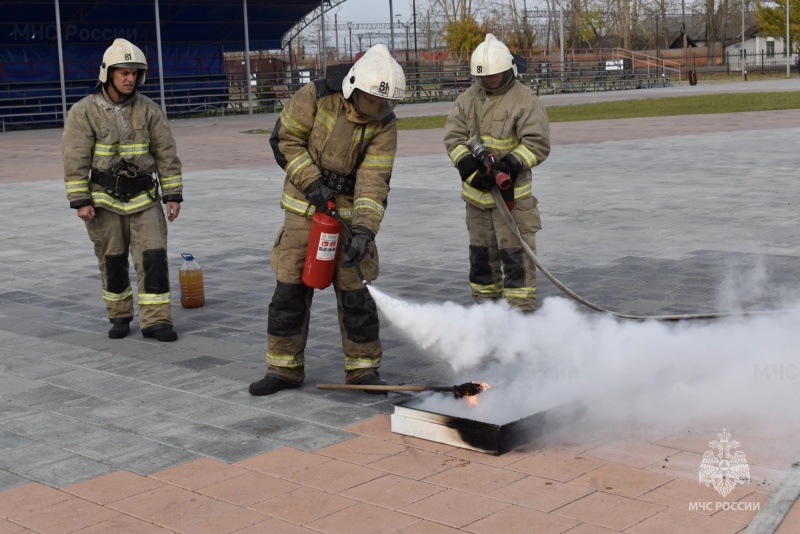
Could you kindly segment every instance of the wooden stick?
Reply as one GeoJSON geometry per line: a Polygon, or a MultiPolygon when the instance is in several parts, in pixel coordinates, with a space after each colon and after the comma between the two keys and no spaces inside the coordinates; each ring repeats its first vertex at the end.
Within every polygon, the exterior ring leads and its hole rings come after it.
{"type": "Polygon", "coordinates": [[[347,384],[318,384],[316,389],[347,390],[380,391],[442,391],[453,392],[454,386],[431,386],[409,385],[369,385],[347,384]]]}

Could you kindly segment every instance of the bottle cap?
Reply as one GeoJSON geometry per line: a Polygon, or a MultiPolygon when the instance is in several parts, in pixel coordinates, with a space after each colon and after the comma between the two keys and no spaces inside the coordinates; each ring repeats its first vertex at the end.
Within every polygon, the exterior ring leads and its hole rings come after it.
{"type": "Polygon", "coordinates": [[[187,261],[193,261],[194,259],[194,257],[189,253],[182,253],[181,256],[187,261]]]}

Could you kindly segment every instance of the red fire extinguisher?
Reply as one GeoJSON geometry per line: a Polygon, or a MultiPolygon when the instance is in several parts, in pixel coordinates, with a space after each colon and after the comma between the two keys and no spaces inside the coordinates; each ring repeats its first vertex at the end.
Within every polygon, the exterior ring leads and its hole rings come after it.
{"type": "MultiPolygon", "coordinates": [[[[319,289],[325,289],[331,284],[334,272],[341,227],[339,220],[323,211],[318,211],[312,218],[312,222],[307,251],[302,276],[302,283],[308,287],[319,289]]],[[[332,212],[336,209],[333,201],[328,201],[328,210],[332,212]]]]}

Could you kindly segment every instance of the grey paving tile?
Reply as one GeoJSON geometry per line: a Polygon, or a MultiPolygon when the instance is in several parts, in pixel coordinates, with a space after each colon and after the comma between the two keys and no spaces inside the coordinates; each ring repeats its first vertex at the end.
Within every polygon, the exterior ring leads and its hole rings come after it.
{"type": "Polygon", "coordinates": [[[31,439],[15,433],[0,429],[0,454],[4,451],[16,449],[32,445],[35,441],[31,439]]]}
{"type": "Polygon", "coordinates": [[[155,444],[155,440],[144,438],[132,433],[116,431],[110,431],[104,435],[88,440],[81,441],[73,443],[69,446],[69,450],[88,458],[107,463],[111,461],[112,458],[130,453],[151,447],[155,444]]]}
{"type": "Polygon", "coordinates": [[[108,426],[113,429],[129,432],[143,437],[150,438],[174,426],[185,424],[186,420],[169,414],[148,411],[135,416],[121,418],[108,423],[108,426]]]}
{"type": "Polygon", "coordinates": [[[8,422],[20,417],[28,416],[42,412],[43,410],[23,404],[7,400],[4,402],[0,402],[0,424],[5,426],[8,422]]]}
{"type": "Polygon", "coordinates": [[[33,480],[14,473],[12,473],[4,469],[0,468],[0,491],[3,491],[18,487],[28,483],[33,482],[33,480]]]}
{"type": "Polygon", "coordinates": [[[152,446],[114,457],[110,461],[118,468],[125,469],[141,475],[148,475],[158,471],[197,459],[201,457],[200,455],[178,448],[160,444],[154,444],[152,446]]]}
{"type": "Polygon", "coordinates": [[[53,463],[27,472],[25,476],[40,482],[56,488],[60,488],[86,480],[110,473],[118,470],[117,467],[79,456],[73,456],[62,461],[53,463]]]}
{"type": "Polygon", "coordinates": [[[35,440],[60,446],[65,446],[77,441],[88,440],[104,435],[107,431],[95,425],[77,420],[73,418],[48,412],[41,412],[35,414],[19,417],[5,423],[4,429],[35,440]]]}
{"type": "Polygon", "coordinates": [[[229,437],[235,433],[230,430],[205,424],[190,422],[183,425],[170,427],[164,431],[153,436],[153,438],[164,444],[180,448],[196,450],[201,445],[206,442],[214,442],[229,437]]]}
{"type": "Polygon", "coordinates": [[[5,398],[12,398],[11,396],[16,393],[30,390],[42,386],[41,382],[13,375],[2,375],[0,378],[0,391],[5,398]]]}
{"type": "Polygon", "coordinates": [[[25,474],[44,466],[68,459],[76,456],[73,452],[44,443],[35,442],[27,447],[5,451],[0,457],[0,468],[7,470],[16,474],[25,474]]]}
{"type": "Polygon", "coordinates": [[[285,446],[285,444],[273,441],[269,439],[261,438],[235,433],[220,440],[205,442],[191,448],[190,450],[199,454],[220,460],[224,462],[233,463],[238,462],[269,451],[285,446]]]}
{"type": "Polygon", "coordinates": [[[40,387],[30,389],[10,395],[9,398],[21,404],[32,406],[37,406],[44,410],[52,410],[56,409],[65,403],[78,400],[87,396],[86,394],[71,389],[58,386],[48,385],[43,385],[40,387]]]}

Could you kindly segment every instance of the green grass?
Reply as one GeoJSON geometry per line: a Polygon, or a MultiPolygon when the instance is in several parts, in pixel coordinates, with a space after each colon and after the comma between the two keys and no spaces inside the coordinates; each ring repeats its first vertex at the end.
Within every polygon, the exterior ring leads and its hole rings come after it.
{"type": "MultiPolygon", "coordinates": [[[[546,108],[550,123],[561,122],[666,116],[765,111],[792,109],[800,109],[800,91],[796,92],[774,92],[701,95],[692,96],[659,98],[557,106],[546,108]]],[[[446,115],[404,118],[398,120],[398,130],[407,130],[441,128],[445,126],[446,115]]]]}

